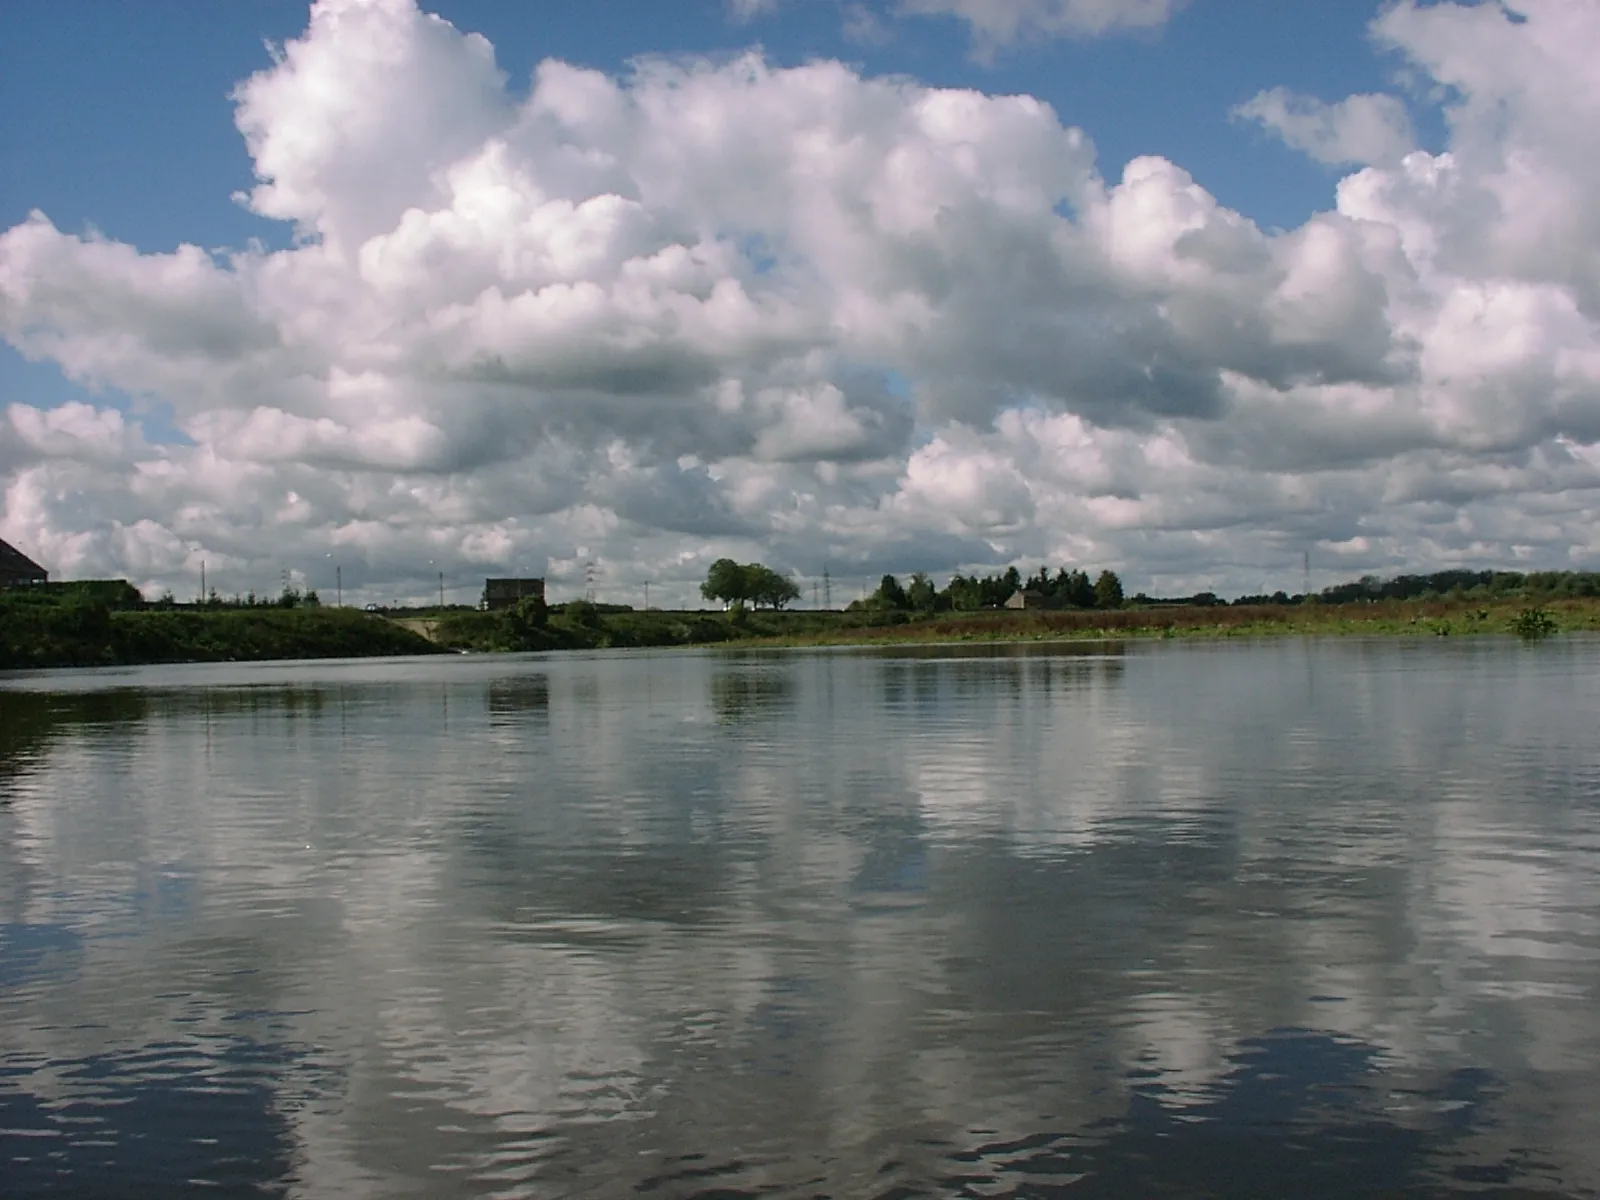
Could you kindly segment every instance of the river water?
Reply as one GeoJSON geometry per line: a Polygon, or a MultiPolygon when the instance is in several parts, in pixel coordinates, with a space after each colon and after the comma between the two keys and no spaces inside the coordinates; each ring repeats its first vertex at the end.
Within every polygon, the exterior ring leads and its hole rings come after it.
{"type": "Polygon", "coordinates": [[[1600,640],[1566,635],[1538,645],[1488,638],[746,653],[642,652],[57,672],[0,678],[0,1195],[13,1196],[1137,1196],[1600,1196],[1600,640]]]}

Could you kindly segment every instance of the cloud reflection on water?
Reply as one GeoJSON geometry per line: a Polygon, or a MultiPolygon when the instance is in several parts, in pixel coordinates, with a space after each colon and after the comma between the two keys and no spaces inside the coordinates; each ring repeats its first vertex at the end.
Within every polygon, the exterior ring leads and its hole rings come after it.
{"type": "Polygon", "coordinates": [[[1386,1187],[1600,1187],[1592,1064],[1600,1047],[1593,875],[1600,843],[1596,739],[1583,738],[1600,646],[1571,639],[1563,647],[1294,644],[1064,654],[1060,648],[944,648],[897,654],[633,655],[200,671],[175,689],[161,670],[117,676],[119,691],[54,693],[48,676],[0,692],[0,712],[30,714],[0,777],[0,871],[11,930],[69,930],[74,950],[0,939],[5,1109],[52,1114],[105,1090],[92,1074],[39,1068],[133,1056],[185,1033],[305,1047],[305,1061],[259,1071],[272,1103],[260,1137],[292,1146],[278,1175],[312,1192],[389,1195],[406,1179],[455,1179],[465,1191],[620,1192],[813,1186],[842,1195],[918,1188],[1027,1191],[1087,1170],[1074,1195],[1173,1186],[1226,1195],[1221,1154],[1254,1164],[1230,1194],[1328,1191],[1339,1172],[1386,1187]]]}

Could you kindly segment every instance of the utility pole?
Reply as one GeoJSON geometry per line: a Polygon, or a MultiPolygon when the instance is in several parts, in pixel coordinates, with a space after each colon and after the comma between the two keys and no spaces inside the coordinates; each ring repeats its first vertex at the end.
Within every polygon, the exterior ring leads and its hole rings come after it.
{"type": "Polygon", "coordinates": [[[442,570],[438,572],[439,606],[441,610],[445,607],[444,590],[444,576],[442,570]]]}
{"type": "Polygon", "coordinates": [[[342,566],[336,566],[336,607],[342,607],[342,566]]]}
{"type": "Polygon", "coordinates": [[[206,564],[203,558],[200,563],[200,576],[201,580],[200,599],[200,604],[204,605],[207,597],[206,582],[206,564]]]}

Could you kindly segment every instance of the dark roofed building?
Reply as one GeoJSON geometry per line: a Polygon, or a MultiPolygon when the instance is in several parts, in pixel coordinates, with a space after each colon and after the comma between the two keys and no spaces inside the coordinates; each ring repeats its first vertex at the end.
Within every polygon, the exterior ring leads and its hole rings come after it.
{"type": "Polygon", "coordinates": [[[3,540],[0,540],[0,588],[32,586],[48,582],[48,572],[27,556],[3,540]]]}
{"type": "Polygon", "coordinates": [[[484,591],[484,607],[489,610],[510,608],[524,598],[535,598],[542,601],[545,595],[545,580],[541,578],[488,578],[484,591]]]}

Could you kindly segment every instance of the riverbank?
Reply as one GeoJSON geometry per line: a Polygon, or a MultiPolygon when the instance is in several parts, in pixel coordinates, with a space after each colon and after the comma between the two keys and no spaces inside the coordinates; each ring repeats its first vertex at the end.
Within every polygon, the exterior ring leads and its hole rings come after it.
{"type": "Polygon", "coordinates": [[[0,607],[0,669],[113,666],[175,662],[206,662],[431,654],[445,652],[443,647],[388,620],[353,609],[252,607],[235,609],[165,608],[117,610],[95,603],[38,603],[10,597],[0,607]]]}
{"type": "Polygon", "coordinates": [[[898,624],[828,631],[781,631],[740,640],[746,645],[793,646],[1030,640],[1092,641],[1161,638],[1238,638],[1284,636],[1465,636],[1491,634],[1546,635],[1563,631],[1600,631],[1600,600],[1555,600],[1544,604],[1399,601],[1331,606],[1209,606],[1053,612],[992,612],[969,614],[939,614],[898,624]]]}
{"type": "Polygon", "coordinates": [[[1371,635],[1448,636],[1600,630],[1600,598],[1556,599],[1537,604],[1521,598],[1497,601],[1388,601],[1350,604],[1170,606],[1111,610],[991,610],[962,613],[915,614],[893,611],[747,611],[740,613],[606,611],[579,605],[552,611],[541,628],[518,628],[504,613],[440,613],[433,619],[432,634],[446,648],[470,651],[542,650],[721,644],[754,647],[854,645],[930,642],[1371,635]]]}
{"type": "Polygon", "coordinates": [[[101,604],[41,603],[13,596],[0,603],[0,670],[163,663],[409,655],[454,652],[486,653],[674,646],[807,647],[948,642],[1371,635],[1446,636],[1600,630],[1600,599],[1387,601],[1349,604],[1171,606],[1106,610],[991,610],[962,613],[913,614],[899,611],[766,611],[722,612],[613,609],[577,603],[552,609],[537,623],[506,612],[448,609],[379,615],[346,608],[151,608],[116,610],[101,604]]]}

